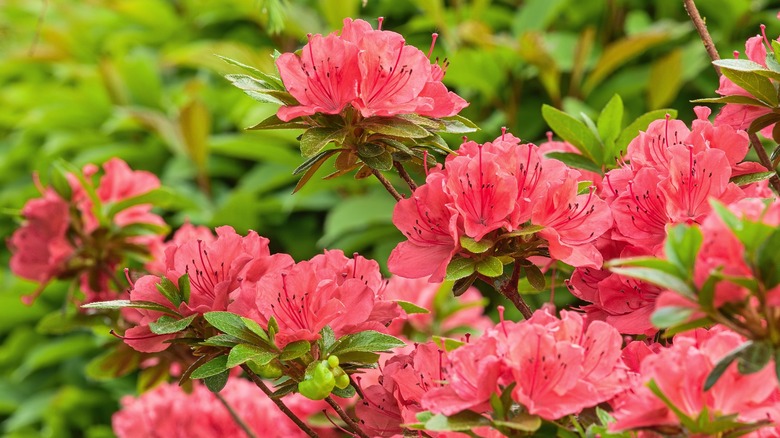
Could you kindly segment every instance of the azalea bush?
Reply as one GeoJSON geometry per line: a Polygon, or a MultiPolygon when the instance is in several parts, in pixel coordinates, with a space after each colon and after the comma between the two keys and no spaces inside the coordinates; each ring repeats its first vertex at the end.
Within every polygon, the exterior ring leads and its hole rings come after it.
{"type": "MultiPolygon", "coordinates": [[[[425,52],[389,28],[385,18],[329,20],[335,30],[307,33],[303,46],[277,39],[279,47],[257,64],[234,59],[227,49],[216,59],[230,69],[223,84],[244,92],[230,102],[259,101],[273,112],[258,111],[245,117],[250,131],[289,136],[301,156],[282,178],[294,194],[310,203],[324,202],[330,181],[347,181],[338,187],[342,203],[361,196],[384,200],[328,221],[367,222],[373,214],[392,224],[393,235],[362,233],[382,258],[343,250],[349,236],[342,236],[342,246],[307,254],[294,247],[303,235],[292,222],[285,233],[269,236],[232,224],[212,208],[211,227],[202,225],[198,197],[225,189],[209,170],[206,148],[212,116],[203,100],[188,98],[174,115],[126,104],[123,116],[152,127],[189,165],[190,189],[164,184],[174,167],[161,178],[146,170],[134,170],[121,158],[108,158],[101,166],[57,159],[32,176],[38,194],[19,210],[19,223],[8,238],[10,271],[35,285],[21,299],[29,307],[50,300],[61,308],[40,321],[39,330],[100,339],[98,348],[85,349],[87,376],[122,396],[110,424],[117,437],[187,434],[197,436],[780,436],[779,187],[776,111],[779,99],[780,37],[777,42],[762,33],[746,41],[744,58],[721,60],[692,0],[684,2],[720,83],[702,92],[695,103],[723,104],[723,107],[660,108],[674,99],[653,94],[653,106],[634,114],[630,95],[613,94],[578,112],[562,100],[559,69],[535,44],[540,34],[523,32],[519,49],[526,53],[552,105],[537,105],[529,135],[538,135],[537,123],[545,123],[550,130],[541,142],[526,141],[522,122],[505,125],[469,119],[471,104],[480,100],[447,87],[457,60],[436,55],[458,38],[444,32],[431,34],[425,52]],[[690,111],[691,124],[675,118],[690,111]]],[[[630,49],[619,45],[608,49],[584,82],[573,66],[569,93],[583,96],[591,93],[609,72],[607,52],[630,49]]],[[[284,2],[265,1],[268,33],[279,33],[286,23],[284,2]]],[[[110,61],[102,61],[107,86],[115,91],[115,99],[125,104],[139,89],[122,94],[110,61]]],[[[272,146],[235,141],[221,151],[241,157],[272,146]]],[[[262,200],[237,196],[231,211],[251,213],[262,200]]],[[[249,184],[269,184],[280,169],[260,167],[249,184]]],[[[41,351],[27,367],[46,364],[57,352],[41,351]]],[[[227,174],[241,163],[223,162],[227,174]]],[[[94,437],[109,433],[106,429],[91,429],[94,437]]]]}

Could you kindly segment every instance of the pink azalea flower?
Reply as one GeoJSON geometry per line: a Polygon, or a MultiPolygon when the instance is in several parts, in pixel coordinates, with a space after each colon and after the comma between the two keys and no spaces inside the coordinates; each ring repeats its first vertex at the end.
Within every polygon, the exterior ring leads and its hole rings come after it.
{"type": "Polygon", "coordinates": [[[70,223],[68,203],[61,198],[51,189],[44,191],[42,198],[33,199],[27,202],[22,210],[22,215],[25,220],[24,224],[14,232],[8,243],[11,252],[10,267],[13,273],[21,277],[44,284],[56,277],[64,271],[66,262],[75,249],[65,236],[70,223]]]}
{"type": "Polygon", "coordinates": [[[170,240],[166,242],[158,242],[149,248],[152,255],[152,260],[145,264],[145,267],[148,272],[157,275],[164,275],[166,271],[165,258],[165,253],[169,247],[174,247],[182,245],[187,242],[200,240],[208,244],[212,243],[216,239],[211,229],[207,227],[193,225],[188,222],[184,224],[175,232],[170,240]]]}
{"type": "Polygon", "coordinates": [[[446,175],[438,170],[429,174],[424,185],[420,186],[410,198],[401,200],[397,203],[393,213],[393,223],[409,240],[400,243],[391,253],[388,262],[388,268],[394,274],[409,278],[418,278],[430,276],[430,282],[440,282],[444,280],[447,265],[460,247],[458,239],[457,223],[458,215],[451,205],[451,198],[445,190],[446,175]]]}
{"type": "MultiPolygon", "coordinates": [[[[254,300],[244,296],[239,288],[244,280],[256,282],[266,273],[281,272],[293,264],[292,258],[285,254],[271,255],[268,248],[268,240],[252,231],[245,237],[240,236],[229,226],[216,228],[217,238],[208,243],[201,240],[188,240],[180,244],[173,243],[165,252],[166,277],[176,285],[183,275],[188,274],[191,288],[189,302],[183,302],[176,307],[156,289],[161,280],[159,276],[149,275],[142,277],[134,283],[130,296],[130,301],[149,301],[157,303],[176,311],[183,316],[214,311],[230,311],[245,315],[250,314],[249,305],[254,306],[254,300]]],[[[169,346],[163,342],[177,335],[154,335],[147,325],[161,317],[164,313],[146,309],[137,309],[141,316],[137,326],[127,330],[123,340],[138,351],[155,352],[164,350],[169,346]]]]}
{"type": "Polygon", "coordinates": [[[539,309],[527,323],[517,324],[511,328],[507,336],[508,351],[506,361],[517,384],[512,397],[528,408],[530,413],[552,420],[580,412],[584,408],[606,401],[623,391],[629,380],[626,368],[620,357],[620,347],[622,340],[619,333],[609,325],[600,321],[592,322],[584,332],[581,316],[570,312],[562,311],[560,320],[539,309]]]}
{"type": "Polygon", "coordinates": [[[330,114],[338,114],[357,97],[360,71],[357,64],[358,46],[332,33],[327,36],[317,35],[311,36],[308,43],[303,48],[300,56],[290,53],[281,54],[276,62],[282,81],[289,92],[301,105],[280,107],[277,114],[281,120],[288,121],[298,117],[319,113],[330,114]]]}
{"type": "Polygon", "coordinates": [[[489,410],[489,402],[491,395],[497,392],[499,379],[502,369],[501,358],[497,355],[496,338],[486,338],[472,344],[468,344],[458,348],[447,355],[447,384],[430,390],[422,397],[422,404],[423,408],[446,415],[452,415],[467,409],[479,412],[489,410]]]}
{"type": "Polygon", "coordinates": [[[319,113],[338,114],[348,105],[355,107],[364,117],[379,116],[392,116],[400,114],[417,114],[430,117],[443,117],[455,115],[469,103],[446,89],[441,80],[445,72],[437,65],[432,65],[427,56],[417,48],[406,45],[403,37],[399,33],[372,29],[370,24],[364,21],[346,18],[340,35],[312,35],[299,56],[291,53],[281,54],[276,63],[283,82],[290,94],[297,99],[300,105],[281,107],[276,115],[286,122],[297,117],[319,113]]]}
{"type": "Polygon", "coordinates": [[[444,117],[454,115],[469,104],[457,95],[448,91],[441,81],[445,71],[437,65],[432,65],[427,56],[417,48],[406,45],[403,37],[398,33],[381,30],[373,30],[368,22],[346,18],[341,38],[354,43],[360,48],[358,60],[361,78],[359,86],[359,97],[352,103],[364,117],[377,116],[391,116],[399,114],[412,113],[432,117],[444,117]]]}
{"type": "Polygon", "coordinates": [[[576,267],[581,266],[600,268],[602,261],[601,255],[594,245],[594,241],[612,227],[612,216],[606,202],[595,195],[595,188],[591,189],[588,194],[578,195],[578,179],[580,172],[570,169],[562,183],[550,182],[546,198],[534,206],[531,222],[546,227],[538,233],[549,242],[550,256],[576,267]]]}
{"type": "Polygon", "coordinates": [[[517,198],[517,183],[514,176],[504,171],[499,163],[502,157],[483,150],[482,145],[473,144],[477,151],[476,156],[465,155],[448,157],[446,164],[447,180],[447,189],[453,199],[453,206],[457,209],[467,236],[479,242],[486,234],[498,229],[511,227],[508,216],[513,211],[515,206],[513,201],[517,198]]]}
{"type": "Polygon", "coordinates": [[[238,294],[244,303],[254,298],[252,305],[231,307],[232,311],[256,320],[266,326],[272,317],[277,321],[280,330],[276,337],[277,346],[281,348],[290,343],[300,340],[319,340],[321,330],[327,325],[333,330],[337,337],[366,330],[387,331],[386,327],[399,313],[398,305],[383,298],[384,283],[381,279],[377,262],[357,256],[354,260],[346,258],[341,251],[328,251],[324,254],[316,256],[310,261],[299,262],[287,269],[268,271],[261,277],[251,278],[249,269],[238,294]]]}

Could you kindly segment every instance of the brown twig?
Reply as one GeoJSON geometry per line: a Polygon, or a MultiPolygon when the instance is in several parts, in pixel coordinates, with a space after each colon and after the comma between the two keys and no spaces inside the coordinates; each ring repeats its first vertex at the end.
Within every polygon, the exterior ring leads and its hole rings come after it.
{"type": "Polygon", "coordinates": [[[329,396],[324,399],[336,412],[339,416],[356,435],[362,438],[370,438],[366,433],[362,431],[357,423],[349,417],[349,415],[329,396]]]}
{"type": "MultiPolygon", "coordinates": [[[[760,163],[770,171],[775,171],[775,169],[761,142],[756,133],[748,133],[749,138],[752,146],[755,150],[760,163]]],[[[780,194],[780,179],[776,173],[768,180],[776,194],[780,194]]]]}
{"type": "Polygon", "coordinates": [[[371,169],[372,173],[379,181],[388,192],[394,197],[396,201],[400,201],[403,197],[394,187],[390,181],[385,178],[383,174],[379,171],[375,169],[371,169]]]}
{"type": "Polygon", "coordinates": [[[401,177],[407,184],[412,192],[413,192],[417,189],[417,185],[413,179],[406,170],[400,162],[394,160],[394,164],[398,172],[401,177]]]}
{"type": "Polygon", "coordinates": [[[241,367],[254,383],[276,404],[278,408],[300,428],[305,433],[312,438],[317,438],[320,436],[315,432],[299,418],[285,405],[283,401],[272,396],[272,391],[265,385],[264,381],[245,364],[244,363],[241,367]]]}
{"type": "Polygon", "coordinates": [[[249,438],[257,438],[256,434],[254,433],[238,414],[229,404],[220,393],[213,393],[216,397],[222,404],[227,410],[234,421],[244,432],[249,438]]]}
{"type": "Polygon", "coordinates": [[[504,296],[511,301],[514,305],[521,313],[526,320],[531,318],[533,312],[531,308],[527,305],[518,291],[517,287],[521,266],[515,261],[511,278],[505,280],[495,279],[493,286],[504,296]]]}
{"type": "MultiPolygon", "coordinates": [[[[707,29],[706,25],[699,12],[695,4],[694,0],[683,0],[684,7],[701,38],[707,52],[712,60],[713,62],[721,59],[716,49],[713,41],[707,29]]],[[[716,72],[720,77],[721,73],[719,66],[713,65],[716,72]]]]}

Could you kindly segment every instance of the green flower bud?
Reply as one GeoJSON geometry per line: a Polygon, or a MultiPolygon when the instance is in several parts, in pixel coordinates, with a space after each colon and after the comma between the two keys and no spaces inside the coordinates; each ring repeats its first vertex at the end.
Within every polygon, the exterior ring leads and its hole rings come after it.
{"type": "Polygon", "coordinates": [[[335,368],[339,366],[340,362],[338,357],[334,355],[330,355],[327,359],[328,364],[331,368],[335,368]]]}
{"type": "Polygon", "coordinates": [[[273,361],[265,365],[257,365],[250,361],[249,364],[251,369],[256,373],[263,378],[268,379],[276,379],[282,376],[284,372],[282,366],[277,362],[273,361]]]}
{"type": "Polygon", "coordinates": [[[336,385],[336,380],[326,361],[321,361],[307,371],[303,381],[298,384],[298,389],[301,394],[306,397],[313,400],[321,400],[329,396],[336,385]]]}
{"type": "Polygon", "coordinates": [[[340,389],[344,389],[348,387],[350,383],[350,379],[348,375],[344,373],[335,378],[335,386],[340,389]]]}

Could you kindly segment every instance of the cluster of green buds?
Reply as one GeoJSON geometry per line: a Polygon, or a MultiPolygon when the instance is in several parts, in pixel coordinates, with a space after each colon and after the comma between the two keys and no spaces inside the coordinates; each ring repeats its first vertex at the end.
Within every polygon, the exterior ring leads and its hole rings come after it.
{"type": "Polygon", "coordinates": [[[334,388],[343,389],[347,388],[350,383],[350,378],[340,366],[339,358],[335,355],[331,355],[325,360],[312,362],[307,368],[303,381],[298,384],[298,389],[301,395],[313,400],[322,400],[329,396],[334,388]]]}

